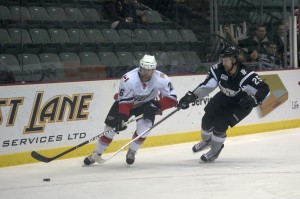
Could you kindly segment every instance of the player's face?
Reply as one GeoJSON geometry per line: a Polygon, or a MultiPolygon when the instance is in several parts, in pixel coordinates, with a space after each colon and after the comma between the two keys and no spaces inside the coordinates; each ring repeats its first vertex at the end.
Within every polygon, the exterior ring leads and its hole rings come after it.
{"type": "Polygon", "coordinates": [[[140,68],[140,75],[141,79],[143,82],[147,81],[151,78],[154,71],[154,69],[148,69],[140,68]]]}
{"type": "Polygon", "coordinates": [[[233,65],[233,62],[234,58],[228,57],[224,58],[221,59],[223,60],[221,60],[225,70],[226,71],[232,70],[231,69],[233,65]]]}

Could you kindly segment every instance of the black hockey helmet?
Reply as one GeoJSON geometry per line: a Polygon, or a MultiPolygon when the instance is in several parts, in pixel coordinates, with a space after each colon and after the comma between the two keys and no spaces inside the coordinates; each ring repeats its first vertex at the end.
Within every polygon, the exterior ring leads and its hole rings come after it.
{"type": "Polygon", "coordinates": [[[225,48],[221,51],[220,58],[232,57],[237,58],[237,56],[239,53],[239,52],[236,47],[232,46],[230,46],[225,48]]]}

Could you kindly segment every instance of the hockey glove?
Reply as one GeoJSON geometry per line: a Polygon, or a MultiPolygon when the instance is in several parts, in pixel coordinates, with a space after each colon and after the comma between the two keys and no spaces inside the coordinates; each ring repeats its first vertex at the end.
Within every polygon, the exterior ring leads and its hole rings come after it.
{"type": "Polygon", "coordinates": [[[256,99],[253,95],[248,95],[246,96],[241,99],[240,98],[239,105],[242,107],[246,109],[252,108],[257,106],[258,104],[257,100],[256,99]]]}
{"type": "Polygon", "coordinates": [[[127,122],[129,118],[128,115],[124,114],[121,114],[117,115],[117,116],[115,120],[115,126],[113,126],[117,132],[125,130],[127,127],[128,126],[123,126],[123,123],[127,122]]]}
{"type": "Polygon", "coordinates": [[[185,96],[181,98],[179,102],[178,107],[182,109],[186,109],[189,108],[189,104],[193,102],[198,98],[193,92],[189,91],[185,94],[185,96]]]}
{"type": "Polygon", "coordinates": [[[153,100],[149,102],[148,105],[147,104],[144,110],[143,118],[146,119],[151,119],[149,120],[153,121],[156,113],[161,107],[159,103],[157,101],[153,100]]]}

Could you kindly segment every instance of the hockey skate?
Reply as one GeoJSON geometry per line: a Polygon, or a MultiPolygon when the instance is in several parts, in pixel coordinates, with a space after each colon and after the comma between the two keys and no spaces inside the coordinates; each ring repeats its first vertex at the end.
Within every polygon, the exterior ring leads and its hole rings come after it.
{"type": "Polygon", "coordinates": [[[134,163],[135,159],[135,157],[136,151],[134,151],[129,148],[127,153],[126,156],[126,162],[128,165],[132,165],[134,163]]]}
{"type": "Polygon", "coordinates": [[[192,149],[193,153],[197,153],[197,152],[201,151],[210,147],[211,139],[210,139],[206,141],[203,141],[202,139],[202,141],[194,145],[192,149]]]}
{"type": "Polygon", "coordinates": [[[84,164],[88,166],[94,164],[95,162],[95,160],[91,157],[94,155],[101,156],[101,153],[100,155],[95,153],[92,154],[84,159],[84,164]]]}
{"type": "Polygon", "coordinates": [[[201,160],[205,162],[209,162],[214,160],[218,158],[219,155],[224,147],[224,144],[222,144],[221,148],[217,150],[212,150],[212,149],[206,153],[201,156],[201,160]]]}

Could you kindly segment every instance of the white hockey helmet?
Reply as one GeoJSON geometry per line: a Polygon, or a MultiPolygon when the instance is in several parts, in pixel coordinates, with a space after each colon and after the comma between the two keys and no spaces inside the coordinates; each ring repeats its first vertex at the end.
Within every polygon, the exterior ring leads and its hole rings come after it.
{"type": "Polygon", "coordinates": [[[147,69],[156,69],[157,63],[156,59],[154,58],[156,57],[151,55],[145,54],[141,60],[140,61],[140,68],[147,69]]]}

